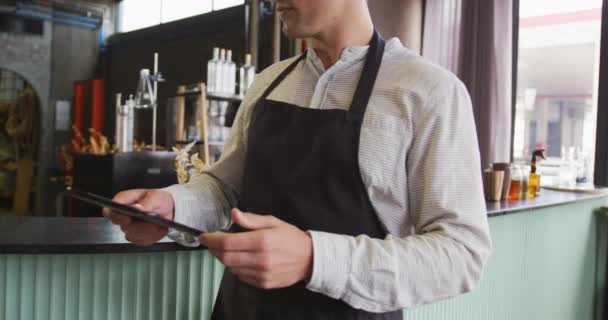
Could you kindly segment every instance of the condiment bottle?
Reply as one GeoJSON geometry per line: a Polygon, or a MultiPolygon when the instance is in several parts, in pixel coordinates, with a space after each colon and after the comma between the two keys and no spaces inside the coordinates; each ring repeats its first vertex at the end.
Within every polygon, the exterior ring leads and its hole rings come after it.
{"type": "Polygon", "coordinates": [[[512,173],[510,186],[508,200],[520,200],[521,198],[522,189],[524,181],[524,174],[520,166],[514,165],[512,168],[512,173]]]}
{"type": "Polygon", "coordinates": [[[537,169],[536,166],[536,162],[538,157],[545,159],[544,154],[543,155],[544,150],[535,150],[533,153],[531,163],[531,171],[529,177],[528,192],[527,197],[530,199],[535,198],[540,190],[540,182],[541,176],[536,173],[537,169]]]}

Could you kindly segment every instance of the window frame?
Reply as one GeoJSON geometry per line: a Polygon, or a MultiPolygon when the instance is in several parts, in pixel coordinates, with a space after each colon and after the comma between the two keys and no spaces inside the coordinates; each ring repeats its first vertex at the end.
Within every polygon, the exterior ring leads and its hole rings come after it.
{"type": "Polygon", "coordinates": [[[601,29],[599,77],[597,107],[596,146],[594,176],[594,185],[608,187],[608,96],[608,0],[603,0],[601,29]]]}
{"type": "Polygon", "coordinates": [[[512,24],[513,28],[512,33],[512,91],[511,120],[511,134],[510,157],[510,162],[513,163],[514,161],[515,127],[517,95],[517,87],[519,55],[519,32],[520,20],[519,16],[520,6],[520,0],[513,0],[512,24]]]}
{"type": "MultiPolygon", "coordinates": [[[[596,143],[594,171],[594,185],[602,187],[608,187],[608,81],[608,0],[602,0],[602,7],[601,36],[600,43],[599,82],[598,87],[596,137],[596,143]]],[[[511,146],[511,162],[513,162],[515,123],[517,96],[517,87],[519,56],[519,34],[520,20],[519,16],[520,6],[520,0],[513,0],[513,22],[512,85],[512,97],[511,146]]]]}

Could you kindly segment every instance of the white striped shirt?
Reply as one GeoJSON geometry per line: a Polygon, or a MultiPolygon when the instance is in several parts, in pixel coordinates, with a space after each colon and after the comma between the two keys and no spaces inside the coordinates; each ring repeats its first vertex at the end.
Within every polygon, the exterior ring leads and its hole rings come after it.
{"type": "MultiPolygon", "coordinates": [[[[311,230],[314,254],[312,277],[306,288],[344,301],[353,307],[373,312],[383,312],[412,307],[457,295],[471,290],[478,282],[491,249],[481,177],[478,145],[470,98],[463,84],[452,74],[403,47],[397,38],[387,40],[385,53],[362,126],[360,141],[359,163],[364,184],[380,221],[389,235],[384,239],[372,239],[366,236],[354,237],[311,230]]],[[[270,84],[295,58],[291,58],[271,66],[258,75],[242,103],[221,159],[206,172],[192,178],[188,184],[166,187],[175,200],[175,220],[208,231],[226,229],[231,224],[229,209],[237,204],[244,167],[248,128],[254,104],[270,84]]],[[[339,60],[327,70],[312,49],[287,78],[269,95],[268,99],[316,109],[348,109],[361,73],[368,46],[357,46],[344,49],[339,60]]]]}

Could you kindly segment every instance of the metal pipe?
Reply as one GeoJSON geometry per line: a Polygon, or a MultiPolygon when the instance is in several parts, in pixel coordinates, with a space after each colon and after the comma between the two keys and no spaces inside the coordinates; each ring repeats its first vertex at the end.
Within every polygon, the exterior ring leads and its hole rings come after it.
{"type": "Polygon", "coordinates": [[[249,15],[249,38],[250,52],[252,56],[252,63],[257,69],[258,65],[258,57],[259,35],[259,25],[260,17],[259,8],[260,4],[259,0],[250,0],[249,15]]]}
{"type": "Polygon", "coordinates": [[[64,18],[78,21],[79,22],[90,23],[98,25],[102,24],[102,20],[100,19],[85,17],[75,14],[61,12],[54,10],[41,8],[34,6],[28,5],[18,2],[16,8],[18,9],[22,9],[30,11],[39,13],[52,15],[54,17],[56,16],[60,18],[64,18]]]}
{"type": "MultiPolygon", "coordinates": [[[[152,132],[153,130],[152,137],[152,151],[156,151],[156,141],[157,119],[157,105],[158,107],[157,95],[158,79],[154,81],[153,92],[154,99],[153,112],[153,125],[152,132]]],[[[154,55],[154,75],[157,76],[158,74],[158,64],[159,56],[157,52],[155,52],[154,55]]]]}
{"type": "Polygon", "coordinates": [[[73,21],[59,18],[55,18],[47,16],[42,16],[37,14],[33,14],[20,11],[15,13],[18,16],[26,17],[35,19],[48,21],[58,23],[74,26],[86,28],[94,30],[96,30],[98,27],[94,25],[78,22],[73,21]]]}

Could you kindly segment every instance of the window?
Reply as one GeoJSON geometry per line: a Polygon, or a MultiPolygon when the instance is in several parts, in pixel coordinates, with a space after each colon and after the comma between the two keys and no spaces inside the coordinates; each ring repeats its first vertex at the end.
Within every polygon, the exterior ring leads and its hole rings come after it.
{"type": "Polygon", "coordinates": [[[213,0],[213,10],[218,10],[223,9],[234,6],[239,5],[244,3],[244,1],[242,0],[213,0]]]}
{"type": "Polygon", "coordinates": [[[597,87],[598,81],[602,7],[602,0],[520,0],[520,19],[517,80],[517,91],[515,105],[514,152],[513,157],[516,162],[528,162],[534,149],[545,149],[550,163],[558,164],[567,162],[577,169],[577,182],[592,182],[597,114],[597,87]]]}
{"type": "Polygon", "coordinates": [[[43,35],[44,28],[43,25],[43,21],[37,20],[30,18],[23,17],[17,16],[13,14],[4,13],[0,12],[0,32],[20,34],[35,35],[39,36],[43,35]]]}
{"type": "Polygon", "coordinates": [[[214,10],[218,10],[238,5],[243,4],[245,0],[123,0],[119,5],[119,14],[120,18],[119,29],[120,32],[127,32],[156,25],[190,17],[206,13],[214,10]]]}
{"type": "Polygon", "coordinates": [[[120,20],[120,31],[125,32],[148,27],[160,24],[161,0],[124,0],[119,4],[120,20]]]}
{"type": "Polygon", "coordinates": [[[211,0],[164,0],[161,12],[162,17],[161,18],[162,23],[164,23],[181,19],[209,12],[213,10],[213,4],[211,0]]]}

